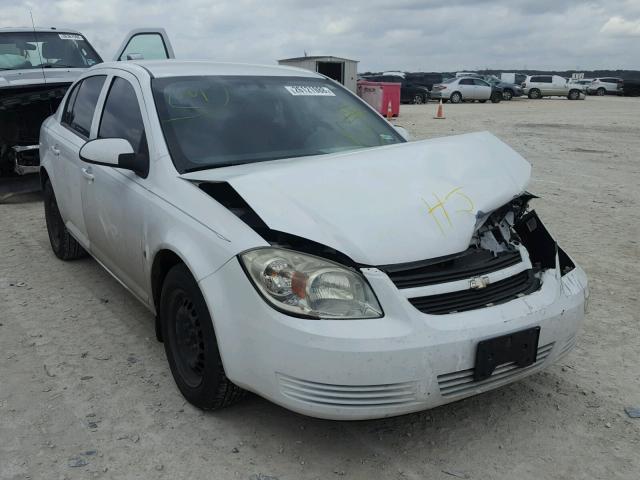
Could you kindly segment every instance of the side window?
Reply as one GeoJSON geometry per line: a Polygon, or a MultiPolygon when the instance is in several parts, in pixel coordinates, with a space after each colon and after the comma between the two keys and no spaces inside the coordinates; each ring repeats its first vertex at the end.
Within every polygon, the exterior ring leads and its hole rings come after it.
{"type": "Polygon", "coordinates": [[[552,83],[552,79],[553,80],[551,76],[544,76],[539,78],[541,78],[541,80],[540,81],[544,83],[552,83]]]}
{"type": "Polygon", "coordinates": [[[61,124],[62,123],[66,125],[69,126],[72,115],[72,111],[79,88],[81,83],[77,83],[73,88],[69,95],[63,112],[61,124]]]}
{"type": "Polygon", "coordinates": [[[101,75],[86,78],[79,83],[71,94],[63,115],[62,123],[66,124],[69,128],[83,137],[88,138],[90,133],[91,125],[97,102],[105,80],[106,76],[101,75]]]}
{"type": "Polygon", "coordinates": [[[161,35],[157,33],[140,33],[132,37],[118,60],[126,60],[141,59],[150,60],[165,59],[170,58],[163,39],[161,35]]]}
{"type": "Polygon", "coordinates": [[[459,80],[459,85],[474,85],[474,80],[472,79],[466,78],[459,80]]]}
{"type": "Polygon", "coordinates": [[[131,84],[126,80],[119,77],[115,77],[108,93],[103,111],[98,133],[98,138],[123,138],[129,141],[135,153],[148,154],[148,149],[142,116],[140,110],[137,96],[131,84]]]}
{"type": "Polygon", "coordinates": [[[479,79],[475,79],[474,81],[475,85],[479,86],[488,87],[489,87],[489,84],[484,81],[479,79]]]}

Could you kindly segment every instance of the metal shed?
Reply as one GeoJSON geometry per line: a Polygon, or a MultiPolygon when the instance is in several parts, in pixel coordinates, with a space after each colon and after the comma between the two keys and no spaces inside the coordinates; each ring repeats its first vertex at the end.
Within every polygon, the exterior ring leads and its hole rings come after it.
{"type": "Polygon", "coordinates": [[[357,86],[357,65],[358,61],[339,57],[329,56],[306,56],[279,60],[279,65],[291,66],[305,69],[320,73],[339,82],[356,94],[357,86]]]}

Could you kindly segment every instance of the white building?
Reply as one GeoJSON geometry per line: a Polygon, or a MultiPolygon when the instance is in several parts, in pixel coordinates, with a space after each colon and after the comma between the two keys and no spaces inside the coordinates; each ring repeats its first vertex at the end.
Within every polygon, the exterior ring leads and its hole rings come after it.
{"type": "Polygon", "coordinates": [[[357,65],[358,61],[349,59],[331,56],[306,56],[302,57],[284,59],[277,61],[281,65],[296,67],[305,69],[320,73],[339,82],[356,94],[357,86],[357,65]]]}

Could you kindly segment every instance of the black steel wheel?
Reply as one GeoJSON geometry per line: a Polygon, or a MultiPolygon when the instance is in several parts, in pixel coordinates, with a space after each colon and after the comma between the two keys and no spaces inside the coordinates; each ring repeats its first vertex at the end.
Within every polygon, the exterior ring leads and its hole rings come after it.
{"type": "Polygon", "coordinates": [[[164,281],[161,294],[159,313],[162,326],[162,336],[169,365],[176,384],[183,395],[190,403],[202,409],[209,410],[218,409],[229,405],[241,399],[246,392],[235,385],[227,378],[220,355],[211,317],[205,301],[197,283],[185,265],[179,264],[171,268],[164,281]]]}

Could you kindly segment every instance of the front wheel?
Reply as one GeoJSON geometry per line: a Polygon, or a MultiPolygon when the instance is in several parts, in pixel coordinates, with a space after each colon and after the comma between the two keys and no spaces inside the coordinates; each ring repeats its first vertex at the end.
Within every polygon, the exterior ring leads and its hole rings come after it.
{"type": "Polygon", "coordinates": [[[450,102],[454,104],[457,104],[461,102],[462,101],[462,97],[460,93],[459,92],[455,92],[451,94],[450,98],[450,102]]]}
{"type": "Polygon", "coordinates": [[[503,96],[503,100],[508,101],[512,99],[513,97],[513,93],[512,91],[507,89],[508,90],[504,90],[502,96],[503,96]]]}
{"type": "Polygon", "coordinates": [[[422,95],[418,94],[416,94],[413,99],[412,103],[415,104],[422,104],[424,103],[424,99],[422,95]]]}
{"type": "Polygon", "coordinates": [[[193,405],[204,410],[212,410],[221,408],[236,402],[244,396],[245,391],[235,385],[226,377],[219,351],[211,317],[205,301],[196,281],[184,264],[178,264],[169,271],[162,287],[160,306],[160,314],[165,350],[173,377],[183,396],[193,405]]]}
{"type": "Polygon", "coordinates": [[[579,91],[574,89],[569,92],[568,97],[569,100],[576,100],[580,98],[580,93],[579,91]]]}
{"type": "Polygon", "coordinates": [[[87,255],[86,251],[82,247],[71,235],[67,229],[60,213],[54,191],[51,182],[47,179],[44,186],[43,193],[44,199],[45,219],[48,235],[53,252],[60,260],[71,260],[83,257],[87,255]]]}
{"type": "Polygon", "coordinates": [[[604,96],[606,93],[606,89],[602,87],[601,87],[597,89],[596,94],[599,96],[604,96]]]}
{"type": "Polygon", "coordinates": [[[498,92],[496,92],[491,95],[491,102],[494,103],[499,103],[502,99],[502,94],[498,92]]]}

